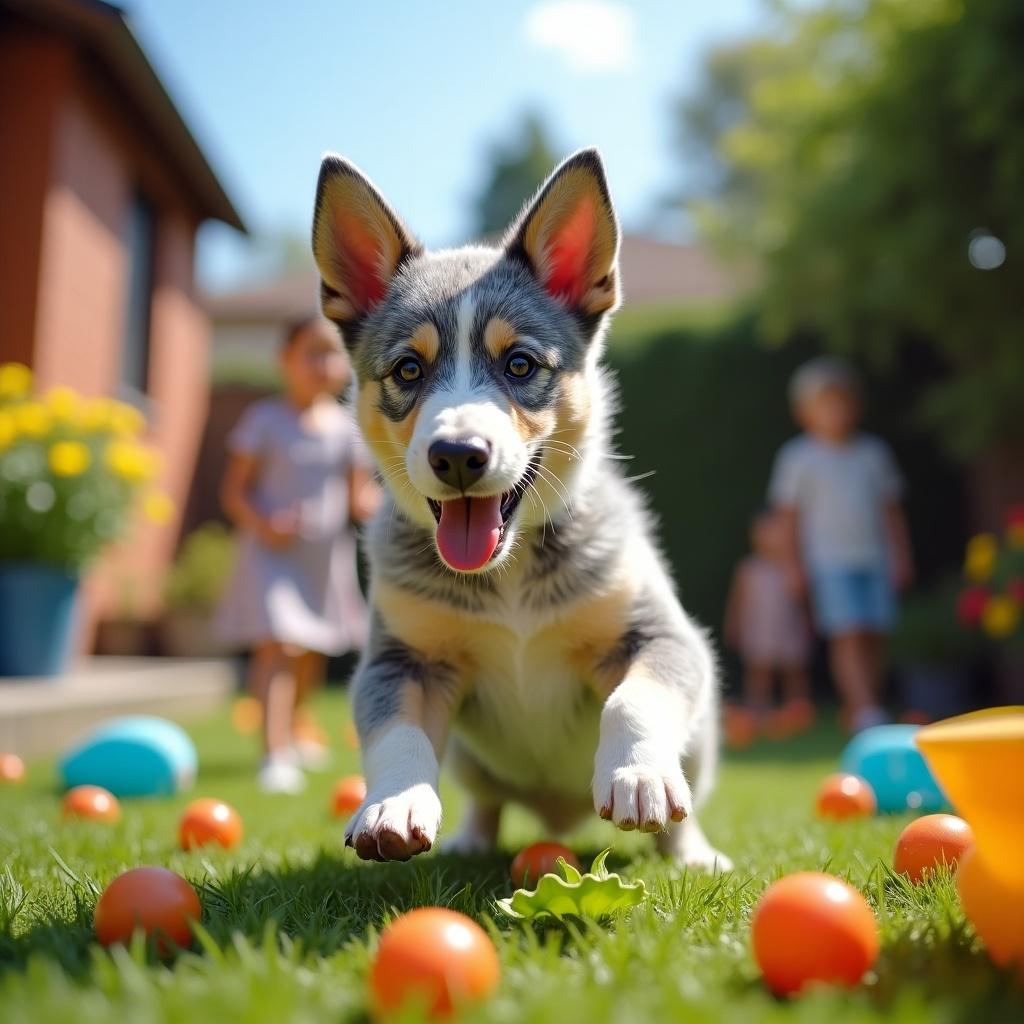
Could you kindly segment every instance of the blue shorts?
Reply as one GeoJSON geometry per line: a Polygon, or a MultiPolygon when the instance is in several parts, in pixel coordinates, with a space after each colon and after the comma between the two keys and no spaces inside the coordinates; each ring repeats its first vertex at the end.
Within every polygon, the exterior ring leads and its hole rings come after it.
{"type": "Polygon", "coordinates": [[[811,593],[813,610],[817,629],[827,636],[858,631],[887,632],[892,628],[896,615],[895,597],[888,573],[884,567],[833,567],[814,569],[811,574],[811,593]]]}

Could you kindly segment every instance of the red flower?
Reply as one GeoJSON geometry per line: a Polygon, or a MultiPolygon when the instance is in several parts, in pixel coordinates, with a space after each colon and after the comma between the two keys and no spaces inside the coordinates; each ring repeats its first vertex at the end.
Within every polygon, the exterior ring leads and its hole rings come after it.
{"type": "Polygon", "coordinates": [[[1020,526],[1024,526],[1024,502],[1010,507],[1006,513],[1006,527],[1020,526]]]}
{"type": "Polygon", "coordinates": [[[985,607],[990,597],[989,591],[983,587],[970,587],[961,592],[958,598],[956,612],[958,620],[965,625],[972,626],[979,623],[985,607]]]}
{"type": "Polygon", "coordinates": [[[1018,577],[1010,580],[1007,585],[1007,595],[1015,602],[1019,604],[1024,604],[1024,578],[1018,577]]]}

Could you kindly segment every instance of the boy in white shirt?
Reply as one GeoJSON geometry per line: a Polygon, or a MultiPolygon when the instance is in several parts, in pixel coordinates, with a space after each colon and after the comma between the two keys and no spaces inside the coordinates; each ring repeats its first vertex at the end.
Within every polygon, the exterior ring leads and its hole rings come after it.
{"type": "Polygon", "coordinates": [[[770,500],[787,522],[790,585],[796,593],[809,595],[817,627],[828,639],[832,672],[853,732],[887,720],[878,702],[884,673],[885,640],[896,615],[895,591],[907,586],[912,576],[912,558],[906,523],[901,504],[902,482],[888,446],[880,439],[857,431],[862,408],[860,378],[849,364],[837,357],[820,357],[799,368],[790,385],[790,397],[794,415],[805,432],[785,444],[777,456],[770,486],[770,500]]]}

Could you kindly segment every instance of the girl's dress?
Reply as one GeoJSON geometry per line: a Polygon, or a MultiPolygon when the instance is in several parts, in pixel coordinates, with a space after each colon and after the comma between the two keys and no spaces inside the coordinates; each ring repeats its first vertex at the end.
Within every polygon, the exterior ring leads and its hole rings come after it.
{"type": "Polygon", "coordinates": [[[739,649],[745,662],[756,666],[793,668],[803,666],[808,659],[811,639],[808,625],[801,607],[789,591],[783,571],[777,562],[767,558],[754,556],[747,559],[743,566],[743,601],[739,624],[739,649]]]}
{"type": "Polygon", "coordinates": [[[250,498],[263,515],[296,508],[299,512],[298,537],[283,550],[273,550],[249,532],[241,532],[235,570],[219,611],[216,627],[222,638],[232,646],[247,647],[266,641],[277,641],[332,656],[363,644],[367,626],[367,609],[358,585],[355,538],[349,515],[349,470],[365,458],[357,427],[348,410],[337,404],[317,410],[317,427],[304,424],[302,414],[284,398],[269,398],[250,405],[228,438],[228,450],[257,457],[260,469],[250,498]]]}

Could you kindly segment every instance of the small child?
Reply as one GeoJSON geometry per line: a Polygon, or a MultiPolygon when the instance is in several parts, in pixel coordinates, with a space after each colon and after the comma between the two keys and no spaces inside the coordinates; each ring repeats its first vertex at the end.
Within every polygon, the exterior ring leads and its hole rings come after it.
{"type": "Polygon", "coordinates": [[[896,614],[895,591],[908,585],[912,575],[911,547],[901,504],[902,482],[888,446],[880,439],[857,431],[862,407],[860,378],[849,364],[837,357],[819,357],[799,368],[790,385],[790,399],[794,414],[804,432],[784,445],[777,457],[770,485],[770,499],[786,523],[788,576],[793,594],[809,594],[816,626],[828,641],[832,673],[844,707],[844,716],[853,732],[888,720],[879,703],[885,668],[885,641],[896,614]]]}
{"type": "Polygon", "coordinates": [[[791,708],[808,701],[809,688],[807,668],[811,637],[806,615],[801,601],[793,596],[787,585],[787,547],[783,520],[771,511],[756,516],[751,529],[751,555],[744,559],[735,571],[727,604],[724,634],[726,642],[740,653],[744,665],[743,702],[754,713],[760,725],[766,720],[772,706],[774,682],[780,678],[783,702],[791,708]]]}
{"type": "Polygon", "coordinates": [[[285,393],[250,405],[228,439],[230,458],[221,491],[224,508],[241,533],[236,569],[219,613],[218,630],[229,643],[253,648],[249,685],[262,707],[265,754],[257,780],[266,792],[296,792],[304,786],[303,762],[310,763],[318,753],[296,728],[295,711],[299,700],[322,675],[325,658],[361,645],[366,627],[366,609],[358,587],[353,523],[366,519],[374,511],[378,496],[353,418],[335,399],[348,379],[347,361],[335,329],[319,316],[297,323],[288,331],[279,355],[285,393]]]}

